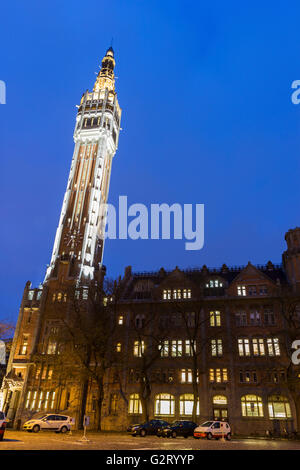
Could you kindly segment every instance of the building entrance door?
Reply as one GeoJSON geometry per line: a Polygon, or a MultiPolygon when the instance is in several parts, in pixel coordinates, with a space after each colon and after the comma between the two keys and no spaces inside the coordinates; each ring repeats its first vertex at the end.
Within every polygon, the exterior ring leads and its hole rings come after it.
{"type": "Polygon", "coordinates": [[[213,411],[214,420],[221,421],[228,421],[228,410],[227,408],[223,408],[217,407],[219,408],[214,408],[213,411]]]}

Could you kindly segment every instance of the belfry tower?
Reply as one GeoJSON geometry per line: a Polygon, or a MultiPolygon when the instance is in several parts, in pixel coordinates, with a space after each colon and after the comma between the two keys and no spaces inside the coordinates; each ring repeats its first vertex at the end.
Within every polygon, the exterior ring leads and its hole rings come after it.
{"type": "Polygon", "coordinates": [[[40,371],[53,370],[58,347],[57,332],[62,319],[66,316],[71,308],[69,293],[75,286],[78,299],[85,299],[84,294],[91,283],[99,286],[104,274],[102,267],[104,240],[105,205],[108,197],[112,160],[117,149],[120,126],[121,110],[119,106],[115,89],[114,71],[115,63],[113,48],[109,48],[104,57],[92,92],[86,91],[83,95],[78,109],[74,133],[75,146],[66,191],[64,197],[50,264],[47,269],[44,283],[37,288],[32,288],[29,280],[25,286],[6,374],[0,392],[0,409],[4,409],[12,426],[34,409],[52,410],[67,406],[69,399],[67,390],[58,392],[55,383],[46,382],[50,388],[46,389],[41,381],[45,382],[46,372],[42,375],[40,371]]]}
{"type": "Polygon", "coordinates": [[[103,206],[107,201],[108,196],[112,159],[117,149],[120,128],[121,110],[119,106],[115,89],[114,69],[115,65],[114,52],[111,46],[106,52],[92,92],[87,91],[83,94],[77,113],[74,135],[75,146],[67,185],[56,235],[50,264],[47,270],[45,281],[55,278],[77,278],[84,282],[96,278],[102,263],[104,242],[104,230],[103,223],[104,219],[103,206]]]}

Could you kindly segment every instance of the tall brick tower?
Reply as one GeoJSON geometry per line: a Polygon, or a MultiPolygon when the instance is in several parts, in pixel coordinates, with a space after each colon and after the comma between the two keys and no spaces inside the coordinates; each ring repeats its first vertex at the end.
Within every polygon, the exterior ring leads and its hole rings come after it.
{"type": "Polygon", "coordinates": [[[68,391],[57,392],[55,381],[49,382],[52,375],[52,364],[54,355],[59,353],[55,337],[60,320],[68,314],[68,292],[74,287],[80,288],[77,292],[80,297],[84,299],[90,283],[98,284],[102,277],[102,266],[104,242],[104,214],[102,208],[107,201],[113,156],[117,149],[120,126],[121,112],[115,89],[114,69],[115,65],[114,52],[110,46],[102,60],[102,64],[92,91],[84,93],[78,106],[74,135],[75,144],[67,186],[64,197],[50,264],[47,269],[44,283],[38,288],[32,289],[29,280],[25,287],[7,370],[0,394],[0,404],[15,427],[26,412],[30,413],[35,410],[54,410],[69,402],[68,391]]]}

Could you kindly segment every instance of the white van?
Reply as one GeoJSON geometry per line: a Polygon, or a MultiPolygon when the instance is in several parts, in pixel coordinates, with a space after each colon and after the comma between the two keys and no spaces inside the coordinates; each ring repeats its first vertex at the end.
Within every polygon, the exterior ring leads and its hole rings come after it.
{"type": "Polygon", "coordinates": [[[39,418],[30,420],[25,422],[23,426],[23,429],[29,432],[33,432],[37,433],[41,430],[51,430],[57,432],[63,433],[70,431],[71,425],[75,423],[72,417],[62,415],[47,414],[39,418]]]}
{"type": "Polygon", "coordinates": [[[215,439],[219,439],[223,437],[230,441],[231,437],[231,430],[230,426],[227,422],[219,421],[207,421],[202,424],[194,429],[194,438],[198,439],[201,438],[206,438],[210,440],[214,438],[215,439]]]}

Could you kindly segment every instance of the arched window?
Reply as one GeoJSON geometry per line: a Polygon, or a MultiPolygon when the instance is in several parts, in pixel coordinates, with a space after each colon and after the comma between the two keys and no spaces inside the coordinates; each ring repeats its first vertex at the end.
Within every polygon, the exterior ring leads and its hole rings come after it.
{"type": "Polygon", "coordinates": [[[135,324],[136,328],[144,328],[145,324],[145,315],[141,314],[137,314],[139,315],[136,315],[135,320],[135,324]]]}
{"type": "Polygon", "coordinates": [[[220,405],[227,405],[228,401],[227,402],[227,397],[225,396],[219,395],[215,395],[213,398],[213,404],[220,405]]]}
{"type": "Polygon", "coordinates": [[[290,418],[292,417],[291,412],[290,405],[288,399],[284,396],[270,396],[268,399],[268,405],[269,415],[270,419],[283,419],[290,418]]]}
{"type": "Polygon", "coordinates": [[[242,415],[242,416],[249,417],[263,417],[263,408],[262,401],[261,397],[254,395],[246,395],[241,397],[242,415]]]}
{"type": "Polygon", "coordinates": [[[128,411],[129,414],[140,414],[142,413],[142,409],[141,402],[139,396],[139,394],[131,394],[129,398],[129,402],[128,411]]]}
{"type": "Polygon", "coordinates": [[[174,396],[166,393],[163,393],[156,395],[155,402],[155,415],[161,415],[165,416],[170,415],[174,415],[175,405],[175,400],[174,396]]]}
{"type": "MultiPolygon", "coordinates": [[[[184,394],[180,396],[180,415],[183,416],[191,416],[193,412],[194,400],[194,395],[192,394],[184,394]]],[[[199,397],[197,401],[196,414],[200,416],[200,408],[199,397]]]]}

